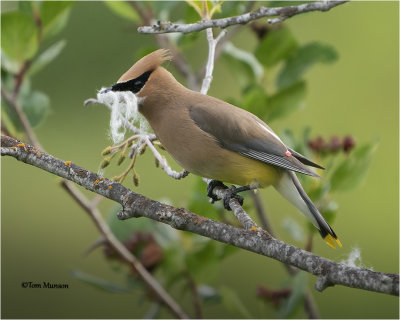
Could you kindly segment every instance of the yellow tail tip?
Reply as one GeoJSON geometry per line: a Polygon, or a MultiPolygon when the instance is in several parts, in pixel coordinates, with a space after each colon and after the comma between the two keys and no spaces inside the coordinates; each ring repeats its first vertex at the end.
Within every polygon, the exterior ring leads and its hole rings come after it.
{"type": "Polygon", "coordinates": [[[330,246],[335,249],[336,249],[336,245],[337,243],[338,247],[342,247],[342,245],[339,239],[333,237],[329,234],[325,236],[324,241],[330,246]]]}

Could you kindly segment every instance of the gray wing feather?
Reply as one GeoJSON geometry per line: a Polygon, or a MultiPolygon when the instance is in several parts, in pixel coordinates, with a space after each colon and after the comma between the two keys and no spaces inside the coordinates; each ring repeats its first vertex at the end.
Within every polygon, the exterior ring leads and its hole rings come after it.
{"type": "Polygon", "coordinates": [[[214,137],[221,147],[234,151],[244,156],[270,164],[279,167],[312,176],[319,177],[319,176],[306,167],[302,162],[308,160],[306,164],[313,163],[297,153],[292,152],[300,157],[299,161],[295,156],[287,157],[285,154],[288,149],[283,143],[264,130],[262,130],[260,126],[263,122],[252,114],[244,110],[228,104],[222,101],[215,99],[216,104],[213,108],[195,105],[189,108],[189,114],[191,118],[198,127],[209,134],[214,137]]]}
{"type": "Polygon", "coordinates": [[[292,153],[292,155],[296,158],[301,162],[306,165],[318,168],[324,170],[325,170],[325,168],[313,162],[304,156],[290,148],[287,149],[292,153]]]}
{"type": "Polygon", "coordinates": [[[299,161],[292,158],[291,159],[285,156],[278,156],[271,154],[266,153],[252,150],[248,150],[247,152],[237,152],[240,154],[257,160],[277,166],[285,169],[295,171],[304,174],[312,176],[319,177],[319,176],[307,168],[302,166],[301,163],[296,163],[299,161]]]}

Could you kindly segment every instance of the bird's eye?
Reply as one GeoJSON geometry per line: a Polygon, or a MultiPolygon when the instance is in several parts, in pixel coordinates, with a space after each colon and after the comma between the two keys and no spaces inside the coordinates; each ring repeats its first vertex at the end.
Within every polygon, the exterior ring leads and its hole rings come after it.
{"type": "Polygon", "coordinates": [[[133,84],[136,86],[138,86],[142,84],[142,81],[137,81],[133,84]]]}

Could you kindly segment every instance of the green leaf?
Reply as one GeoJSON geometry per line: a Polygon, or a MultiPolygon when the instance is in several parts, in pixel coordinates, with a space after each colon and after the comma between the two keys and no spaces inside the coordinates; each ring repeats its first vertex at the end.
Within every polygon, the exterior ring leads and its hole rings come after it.
{"type": "Polygon", "coordinates": [[[304,233],[305,235],[303,228],[293,219],[286,217],[282,222],[282,226],[292,237],[294,239],[299,242],[304,240],[304,233]]]}
{"type": "MultiPolygon", "coordinates": [[[[5,125],[8,130],[15,135],[17,135],[17,132],[20,131],[20,124],[18,119],[15,113],[5,99],[1,99],[1,116],[2,121],[5,125]]],[[[15,81],[15,77],[11,73],[5,72],[1,72],[1,85],[2,89],[10,94],[14,87],[15,81]]],[[[2,59],[4,54],[2,51],[2,59]]],[[[1,66],[4,68],[4,65],[1,66]]],[[[29,79],[27,82],[29,83],[29,79]]],[[[24,82],[23,84],[22,86],[24,86],[24,82]]]]}
{"type": "Polygon", "coordinates": [[[117,293],[127,293],[132,291],[132,288],[128,287],[126,287],[116,284],[111,283],[107,281],[94,276],[89,274],[87,274],[79,270],[71,270],[71,276],[87,284],[94,286],[94,287],[108,292],[117,293]]]}
{"type": "Polygon", "coordinates": [[[315,42],[306,45],[302,47],[298,50],[296,55],[287,60],[286,63],[278,75],[277,80],[277,86],[281,88],[287,87],[291,85],[300,79],[306,71],[316,63],[321,62],[319,63],[329,64],[335,62],[338,58],[338,53],[332,46],[315,42]]]}
{"type": "Polygon", "coordinates": [[[315,183],[309,183],[306,189],[303,185],[303,188],[305,188],[306,192],[314,203],[318,202],[323,199],[326,194],[330,191],[330,183],[327,181],[323,181],[322,183],[318,183],[315,187],[315,183]]]}
{"type": "Polygon", "coordinates": [[[184,16],[184,19],[185,23],[193,23],[197,22],[201,19],[198,13],[194,8],[193,6],[187,4],[184,16]]]}
{"type": "Polygon", "coordinates": [[[193,238],[195,239],[199,239],[192,249],[187,253],[185,261],[186,267],[189,272],[196,282],[203,282],[209,283],[214,280],[218,275],[220,267],[219,250],[220,244],[215,242],[215,241],[198,237],[193,238]]]}
{"type": "MultiPolygon", "coordinates": [[[[44,93],[36,91],[31,91],[29,79],[25,79],[20,89],[20,92],[18,98],[18,102],[23,112],[24,112],[32,126],[36,126],[42,122],[49,113],[50,107],[49,98],[44,93]]],[[[18,131],[22,131],[22,128],[17,116],[10,106],[3,102],[3,106],[8,119],[14,128],[18,131]]],[[[9,80],[5,77],[3,84],[5,88],[9,85],[9,80]]]]}
{"type": "Polygon", "coordinates": [[[33,17],[19,11],[15,11],[2,14],[1,25],[1,39],[2,37],[1,45],[2,49],[7,55],[11,59],[21,63],[32,58],[36,54],[38,47],[38,37],[37,28],[33,17]]]}
{"type": "Polygon", "coordinates": [[[150,307],[149,309],[142,318],[143,319],[155,319],[159,318],[159,315],[161,311],[161,303],[155,303],[153,302],[150,307]]]}
{"type": "Polygon", "coordinates": [[[137,13],[131,5],[126,1],[104,1],[103,3],[112,11],[119,16],[123,18],[134,22],[138,22],[140,19],[137,13]]]}
{"type": "Polygon", "coordinates": [[[170,15],[175,12],[177,6],[181,4],[182,3],[183,5],[183,2],[177,1],[152,1],[151,5],[158,20],[165,21],[171,20],[170,19],[170,15]]]}
{"type": "Polygon", "coordinates": [[[264,88],[259,85],[254,85],[247,87],[243,94],[242,104],[240,105],[248,111],[262,118],[269,110],[268,99],[267,95],[264,88]]]}
{"type": "Polygon", "coordinates": [[[30,68],[28,72],[29,75],[32,75],[36,73],[42,69],[48,64],[56,58],[64,48],[66,44],[66,40],[60,40],[51,46],[42,53],[35,59],[30,68]]]}
{"type": "Polygon", "coordinates": [[[222,56],[223,61],[226,66],[229,66],[230,69],[234,78],[242,89],[249,85],[250,82],[254,82],[254,74],[250,66],[246,63],[235,58],[228,54],[228,52],[224,52],[222,56]]]}
{"type": "Polygon", "coordinates": [[[221,247],[220,254],[220,258],[221,260],[226,258],[234,253],[238,252],[240,249],[238,247],[231,245],[222,245],[221,247]]]}
{"type": "Polygon", "coordinates": [[[290,129],[285,129],[280,133],[280,137],[281,139],[285,144],[286,145],[297,151],[296,147],[296,139],[292,130],[290,129]]]}
{"type": "Polygon", "coordinates": [[[227,287],[223,286],[220,290],[220,294],[222,295],[222,302],[227,311],[235,318],[254,318],[250,313],[243,303],[241,299],[238,296],[236,292],[231,289],[227,287]]]}
{"type": "Polygon", "coordinates": [[[221,300],[221,296],[219,292],[214,288],[203,284],[198,286],[198,292],[199,296],[203,299],[204,302],[209,303],[219,303],[221,300]]]}
{"type": "Polygon", "coordinates": [[[320,212],[324,217],[329,224],[332,224],[334,221],[334,219],[338,211],[339,207],[338,203],[332,200],[331,200],[321,206],[320,207],[320,212]]]}
{"type": "Polygon", "coordinates": [[[299,271],[296,275],[290,279],[290,284],[292,291],[290,295],[281,305],[278,312],[281,318],[288,318],[293,316],[296,312],[303,304],[304,299],[304,295],[307,285],[307,274],[303,271],[299,271]]]}
{"type": "Polygon", "coordinates": [[[331,185],[331,191],[344,191],[355,188],[363,182],[365,178],[367,173],[373,156],[376,151],[378,144],[377,140],[373,142],[362,146],[357,148],[352,152],[351,156],[345,158],[338,166],[332,174],[330,181],[331,185]]]}
{"type": "Polygon", "coordinates": [[[18,1],[18,5],[19,11],[20,11],[26,14],[31,15],[33,10],[32,9],[32,2],[30,1],[18,1]]]}
{"type": "Polygon", "coordinates": [[[180,49],[184,49],[192,46],[200,37],[201,33],[199,32],[193,32],[186,34],[178,33],[177,38],[176,37],[177,44],[180,49]]]}
{"type": "Polygon", "coordinates": [[[22,109],[26,115],[32,127],[39,125],[45,118],[48,114],[50,109],[50,101],[47,95],[41,92],[33,91],[26,95],[20,95],[19,100],[22,109]]]}
{"type": "Polygon", "coordinates": [[[20,69],[18,62],[11,59],[10,59],[4,51],[2,51],[1,54],[1,68],[9,73],[14,74],[14,75],[18,73],[20,69]]]}
{"type": "Polygon", "coordinates": [[[184,280],[182,274],[185,270],[185,253],[182,249],[182,242],[181,245],[174,248],[163,250],[163,259],[160,266],[157,270],[161,277],[161,278],[165,279],[165,287],[168,288],[175,285],[180,281],[184,280]]]}
{"type": "Polygon", "coordinates": [[[295,38],[287,27],[281,27],[281,28],[269,31],[265,37],[261,41],[256,49],[255,54],[257,58],[264,66],[269,67],[273,66],[280,61],[286,59],[294,53],[297,49],[297,44],[295,38]]]}
{"type": "Polygon", "coordinates": [[[293,85],[278,92],[269,98],[268,107],[264,115],[264,119],[268,122],[272,121],[276,119],[281,118],[286,116],[292,112],[299,109],[304,106],[304,102],[306,91],[306,85],[304,81],[293,84],[293,85]]]}
{"type": "Polygon", "coordinates": [[[238,15],[243,14],[245,9],[245,5],[247,4],[247,1],[224,1],[222,4],[222,10],[214,15],[213,18],[218,18],[234,16],[238,15]]]}
{"type": "MultiPolygon", "coordinates": [[[[1,99],[1,112],[2,120],[5,124],[6,128],[10,131],[15,132],[13,133],[21,132],[22,127],[21,126],[18,118],[15,112],[5,99],[1,99]]],[[[2,90],[7,91],[11,96],[15,83],[15,77],[11,73],[5,72],[1,72],[1,84],[2,90]]],[[[22,84],[20,91],[23,91],[26,86],[30,86],[30,82],[28,78],[22,84]]]]}
{"type": "Polygon", "coordinates": [[[12,112],[7,104],[4,103],[4,99],[2,99],[1,108],[1,118],[2,124],[12,136],[16,136],[18,131],[12,118],[10,118],[10,113],[12,112]]]}
{"type": "Polygon", "coordinates": [[[239,83],[242,87],[246,86],[250,82],[259,81],[262,79],[264,72],[263,66],[261,64],[252,53],[240,49],[234,46],[232,43],[228,42],[224,48],[224,53],[225,59],[227,59],[231,70],[238,76],[239,83]],[[245,75],[245,77],[242,76],[245,75]]]}
{"type": "Polygon", "coordinates": [[[70,12],[70,7],[75,2],[71,1],[44,1],[40,9],[40,15],[42,23],[43,32],[46,37],[52,37],[58,33],[66,26],[67,22],[70,12]]]}

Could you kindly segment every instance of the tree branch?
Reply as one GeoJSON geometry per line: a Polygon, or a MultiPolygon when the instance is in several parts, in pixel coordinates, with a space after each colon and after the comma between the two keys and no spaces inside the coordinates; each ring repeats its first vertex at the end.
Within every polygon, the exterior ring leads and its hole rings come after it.
{"type": "Polygon", "coordinates": [[[160,22],[152,26],[145,26],[137,28],[139,33],[150,34],[171,33],[175,32],[188,33],[200,31],[209,28],[225,28],[233,25],[242,24],[246,24],[251,21],[265,17],[276,16],[280,16],[277,18],[268,20],[268,23],[272,24],[281,22],[295,15],[312,11],[327,11],[336,6],[347,2],[348,0],[342,1],[322,1],[303,4],[297,6],[277,7],[261,7],[253,11],[241,15],[225,18],[210,20],[203,20],[199,22],[190,24],[179,24],[168,22],[160,22]]]}
{"type": "Polygon", "coordinates": [[[177,208],[149,199],[126,188],[120,184],[104,178],[98,183],[94,183],[101,178],[96,174],[69,162],[65,162],[52,156],[42,152],[28,145],[23,148],[18,146],[19,142],[9,137],[1,135],[1,156],[11,156],[22,162],[27,163],[74,182],[93,192],[97,193],[121,204],[124,209],[118,214],[118,218],[122,220],[134,217],[146,217],[167,224],[176,229],[188,231],[268,257],[291,265],[317,276],[318,280],[315,288],[320,291],[337,284],[349,287],[395,295],[399,296],[399,275],[379,272],[335,262],[321,257],[288,244],[274,238],[266,232],[259,229],[255,231],[237,228],[200,216],[182,208],[177,208]]]}

